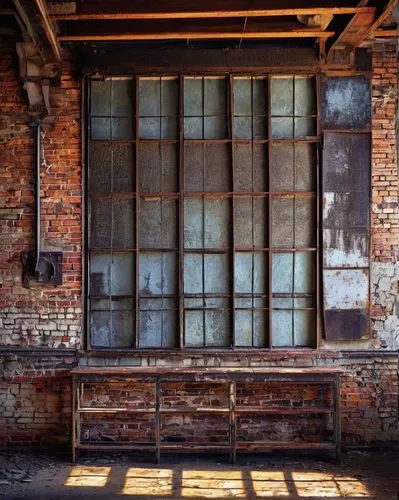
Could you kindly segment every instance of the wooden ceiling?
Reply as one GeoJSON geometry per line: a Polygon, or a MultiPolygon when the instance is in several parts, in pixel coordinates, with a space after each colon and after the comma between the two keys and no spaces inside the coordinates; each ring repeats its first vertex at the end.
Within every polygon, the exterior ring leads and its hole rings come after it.
{"type": "MultiPolygon", "coordinates": [[[[376,36],[384,36],[385,32],[380,29],[381,24],[390,16],[398,0],[205,0],[192,1],[178,0],[59,0],[55,1],[35,0],[0,0],[0,30],[12,16],[21,31],[23,40],[36,43],[45,60],[51,52],[56,60],[60,58],[60,45],[70,42],[101,42],[182,41],[187,44],[202,40],[228,40],[239,45],[244,40],[290,40],[299,43],[318,43],[326,53],[336,50],[348,49],[352,50],[376,36]]],[[[395,35],[395,31],[387,30],[388,36],[395,35]]]]}

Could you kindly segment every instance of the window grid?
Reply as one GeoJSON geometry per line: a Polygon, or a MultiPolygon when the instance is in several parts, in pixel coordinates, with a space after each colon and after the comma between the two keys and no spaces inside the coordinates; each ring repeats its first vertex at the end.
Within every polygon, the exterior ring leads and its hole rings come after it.
{"type": "MultiPolygon", "coordinates": [[[[267,85],[267,115],[263,115],[267,120],[267,135],[264,139],[254,138],[253,129],[254,108],[253,85],[253,77],[249,77],[251,82],[251,139],[242,139],[235,136],[234,93],[235,76],[231,75],[225,80],[228,85],[226,94],[228,122],[226,126],[227,136],[221,139],[204,139],[204,123],[202,127],[202,139],[185,139],[184,118],[184,90],[185,76],[181,75],[178,79],[178,124],[177,137],[164,139],[161,133],[159,138],[153,139],[140,138],[140,75],[135,78],[135,98],[132,104],[132,115],[135,120],[134,138],[121,140],[113,138],[111,121],[111,131],[108,139],[93,139],[90,131],[90,144],[104,142],[109,145],[121,142],[123,144],[129,143],[135,146],[132,166],[135,176],[135,191],[123,194],[123,198],[128,197],[135,201],[135,247],[129,250],[135,257],[135,265],[132,266],[135,322],[132,327],[132,344],[126,348],[141,348],[139,335],[140,329],[140,255],[148,253],[140,247],[140,206],[146,197],[157,196],[161,199],[175,199],[177,204],[177,293],[172,296],[179,300],[176,310],[176,322],[175,345],[171,346],[156,345],[150,347],[159,348],[175,347],[186,348],[184,328],[185,318],[184,255],[192,253],[185,248],[184,239],[184,200],[200,196],[205,202],[209,194],[205,184],[206,155],[203,153],[203,192],[194,193],[185,191],[185,145],[199,144],[204,149],[211,145],[230,144],[230,185],[228,191],[211,193],[213,199],[226,200],[230,206],[230,242],[222,248],[217,249],[218,253],[224,252],[230,260],[229,293],[224,294],[229,301],[230,321],[227,334],[230,339],[229,345],[214,346],[222,348],[260,347],[267,348],[278,347],[273,342],[273,298],[272,280],[273,272],[273,256],[280,253],[292,252],[294,260],[297,250],[294,240],[292,249],[274,247],[272,230],[273,222],[272,200],[282,198],[288,193],[272,192],[271,177],[272,164],[271,151],[274,144],[314,144],[316,149],[315,184],[312,191],[301,192],[299,196],[307,196],[313,199],[314,213],[316,219],[314,245],[300,249],[302,253],[308,252],[315,253],[315,289],[313,293],[314,298],[311,309],[314,313],[314,335],[312,347],[316,345],[319,327],[318,322],[319,311],[318,282],[319,271],[318,256],[319,215],[318,204],[319,169],[318,136],[316,130],[313,136],[295,139],[294,120],[292,138],[272,138],[271,86],[273,75],[263,75],[259,78],[267,85]],[[143,194],[140,189],[140,144],[158,144],[162,154],[162,145],[175,144],[178,148],[177,164],[178,170],[177,191],[169,192],[156,192],[143,194]],[[252,207],[252,229],[253,245],[252,249],[242,248],[237,242],[235,226],[237,204],[241,200],[249,200],[252,207]],[[251,149],[251,160],[252,192],[236,191],[236,146],[250,145],[251,149]],[[238,345],[236,335],[236,312],[240,311],[237,300],[247,295],[251,302],[251,307],[241,309],[251,313],[251,345],[238,345]],[[268,232],[267,244],[257,248],[254,241],[255,223],[254,205],[256,201],[265,199],[268,215],[268,232]],[[236,288],[236,259],[240,255],[252,255],[251,293],[240,293],[236,288]],[[265,146],[267,161],[267,185],[263,187],[264,191],[254,190],[254,164],[255,146],[265,146]],[[254,262],[257,255],[265,255],[268,262],[268,275],[265,293],[254,293],[254,262]],[[254,313],[260,310],[268,313],[268,330],[261,346],[254,344],[254,313]],[[255,300],[262,297],[268,299],[266,306],[254,308],[255,300]]],[[[297,196],[295,179],[296,169],[294,159],[293,210],[295,216],[297,196]]],[[[90,249],[90,255],[105,253],[108,249],[90,249]]],[[[202,266],[203,287],[205,287],[205,265],[202,266]]],[[[292,345],[286,347],[295,347],[294,330],[292,330],[292,345]]],[[[163,286],[161,290],[162,308],[165,296],[163,286]]],[[[96,198],[89,186],[89,199],[96,198]]],[[[292,306],[291,315],[293,321],[296,309],[292,306]]],[[[207,250],[202,247],[201,252],[203,260],[207,250]]],[[[295,217],[293,221],[293,235],[295,241],[295,217]]],[[[292,290],[294,294],[294,270],[292,276],[292,290]]],[[[167,249],[159,248],[158,253],[163,254],[167,249]]],[[[316,97],[318,101],[318,85],[315,85],[316,97]]],[[[295,106],[295,86],[294,84],[293,107],[295,106]]],[[[111,200],[115,199],[115,193],[111,193],[111,200]]],[[[98,347],[91,341],[91,348],[98,347]]],[[[204,288],[203,306],[206,298],[204,288]]],[[[206,342],[199,348],[206,348],[206,342]]],[[[274,337],[280,334],[275,330],[274,337]]],[[[89,302],[93,299],[90,292],[89,302]]],[[[207,336],[204,327],[203,336],[207,336]]],[[[112,108],[110,114],[112,120],[112,108]]],[[[319,126],[317,119],[317,131],[319,126]]],[[[294,158],[296,154],[294,146],[294,158]]],[[[110,308],[112,300],[110,296],[110,308]]]]}

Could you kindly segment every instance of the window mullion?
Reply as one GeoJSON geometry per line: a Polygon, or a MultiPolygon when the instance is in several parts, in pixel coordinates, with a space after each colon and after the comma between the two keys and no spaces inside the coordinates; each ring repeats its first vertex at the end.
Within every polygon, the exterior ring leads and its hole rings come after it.
{"type": "Polygon", "coordinates": [[[179,278],[178,282],[179,292],[179,348],[184,350],[185,346],[184,325],[185,327],[184,298],[184,77],[180,75],[179,80],[179,251],[178,258],[179,278]]]}

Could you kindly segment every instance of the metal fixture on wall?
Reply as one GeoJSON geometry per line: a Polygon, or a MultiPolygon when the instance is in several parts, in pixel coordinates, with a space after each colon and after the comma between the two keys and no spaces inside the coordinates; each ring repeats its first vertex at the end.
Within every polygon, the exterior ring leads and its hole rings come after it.
{"type": "Polygon", "coordinates": [[[35,250],[28,252],[23,252],[21,256],[23,265],[23,285],[29,288],[30,281],[34,279],[37,283],[44,284],[48,284],[57,286],[62,284],[62,252],[41,252],[41,200],[40,195],[41,181],[40,177],[41,155],[41,143],[42,123],[39,118],[28,124],[34,133],[35,153],[35,250]]]}

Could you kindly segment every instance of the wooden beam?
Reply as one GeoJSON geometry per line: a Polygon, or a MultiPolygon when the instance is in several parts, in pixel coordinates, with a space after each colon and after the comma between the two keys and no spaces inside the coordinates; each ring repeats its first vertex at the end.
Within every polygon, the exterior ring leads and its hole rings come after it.
{"type": "Polygon", "coordinates": [[[339,49],[348,49],[353,50],[363,41],[367,33],[375,20],[376,11],[374,8],[372,13],[357,13],[350,21],[331,47],[329,52],[339,49]]]}
{"type": "MultiPolygon", "coordinates": [[[[380,26],[391,14],[394,8],[398,3],[398,0],[390,0],[387,4],[386,8],[376,21],[371,26],[366,34],[364,39],[372,37],[374,37],[376,32],[380,26]]],[[[397,36],[397,33],[396,35],[393,36],[397,36]]]]}
{"type": "Polygon", "coordinates": [[[306,30],[284,31],[236,32],[176,32],[140,33],[111,34],[97,35],[87,35],[83,34],[73,35],[63,35],[58,37],[58,40],[62,42],[85,41],[135,41],[158,40],[179,40],[194,39],[198,40],[209,39],[278,39],[301,38],[328,38],[333,36],[335,32],[328,32],[317,30],[306,30]]]}
{"type": "Polygon", "coordinates": [[[51,19],[58,21],[76,21],[99,20],[143,20],[166,19],[213,18],[246,17],[278,17],[282,16],[313,15],[348,15],[360,13],[368,14],[374,11],[374,8],[364,7],[335,7],[331,8],[315,7],[313,8],[279,9],[251,9],[229,10],[167,11],[149,12],[151,11],[142,11],[99,13],[63,14],[56,14],[50,15],[51,19]]]}
{"type": "Polygon", "coordinates": [[[398,37],[399,35],[399,30],[397,29],[386,29],[382,30],[378,30],[373,33],[373,37],[376,38],[391,38],[398,37]]]}
{"type": "Polygon", "coordinates": [[[55,63],[60,64],[61,60],[61,50],[51,21],[47,12],[44,0],[13,0],[17,15],[24,26],[28,35],[31,40],[37,47],[39,53],[44,63],[55,63]]]}

